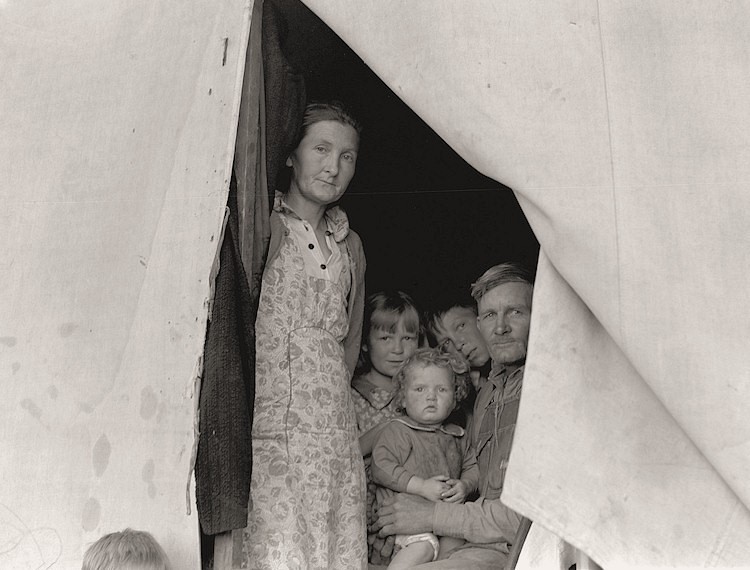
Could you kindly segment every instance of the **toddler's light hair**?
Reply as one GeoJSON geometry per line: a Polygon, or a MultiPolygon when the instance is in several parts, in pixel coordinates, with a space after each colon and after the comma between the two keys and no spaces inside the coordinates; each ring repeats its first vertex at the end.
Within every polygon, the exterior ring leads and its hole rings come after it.
{"type": "Polygon", "coordinates": [[[126,568],[130,570],[171,570],[170,562],[164,550],[150,533],[126,528],[125,530],[108,534],[101,537],[88,548],[83,559],[82,570],[121,570],[126,568]]]}
{"type": "Polygon", "coordinates": [[[455,390],[455,405],[459,404],[468,396],[469,376],[469,363],[462,357],[444,352],[437,348],[422,348],[406,359],[393,378],[396,390],[394,398],[394,405],[398,411],[405,413],[404,402],[404,395],[408,387],[409,373],[415,367],[434,366],[451,371],[455,390]]]}

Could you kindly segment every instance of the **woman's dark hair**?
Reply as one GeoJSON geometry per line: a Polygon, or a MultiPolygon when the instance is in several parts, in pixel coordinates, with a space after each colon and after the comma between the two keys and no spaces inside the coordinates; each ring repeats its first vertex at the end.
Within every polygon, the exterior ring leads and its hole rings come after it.
{"type": "Polygon", "coordinates": [[[335,121],[353,127],[359,136],[361,136],[362,129],[361,125],[345,107],[340,101],[331,101],[327,102],[310,102],[305,108],[301,124],[289,150],[289,154],[293,152],[307,133],[310,126],[321,121],[335,121]]]}

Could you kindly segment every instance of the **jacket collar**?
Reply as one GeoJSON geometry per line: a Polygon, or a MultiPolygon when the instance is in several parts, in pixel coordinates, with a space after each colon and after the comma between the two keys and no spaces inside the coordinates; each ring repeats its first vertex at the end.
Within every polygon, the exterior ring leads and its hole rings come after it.
{"type": "MultiPolygon", "coordinates": [[[[348,218],[343,209],[338,206],[330,206],[325,213],[325,217],[327,226],[332,233],[335,241],[340,242],[344,240],[349,232],[349,225],[348,218]]],[[[301,219],[299,215],[285,202],[285,194],[278,191],[276,191],[274,199],[273,210],[277,212],[296,217],[297,219],[301,219]]]]}
{"type": "Polygon", "coordinates": [[[487,380],[496,387],[501,388],[507,383],[512,380],[523,377],[525,365],[520,366],[519,368],[511,372],[508,372],[504,365],[496,365],[493,363],[491,371],[487,380]]]}

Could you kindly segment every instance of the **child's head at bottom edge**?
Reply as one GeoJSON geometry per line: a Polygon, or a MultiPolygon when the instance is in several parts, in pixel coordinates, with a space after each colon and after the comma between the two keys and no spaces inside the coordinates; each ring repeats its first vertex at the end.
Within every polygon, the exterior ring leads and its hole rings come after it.
{"type": "Polygon", "coordinates": [[[425,348],[418,350],[405,361],[394,377],[397,388],[395,398],[395,406],[413,420],[423,425],[431,426],[440,425],[468,394],[468,378],[469,366],[465,360],[433,348],[425,348]]]}
{"type": "Polygon", "coordinates": [[[82,570],[171,570],[170,562],[164,550],[150,533],[126,528],[125,530],[108,534],[101,537],[88,548],[83,559],[82,570]]]}

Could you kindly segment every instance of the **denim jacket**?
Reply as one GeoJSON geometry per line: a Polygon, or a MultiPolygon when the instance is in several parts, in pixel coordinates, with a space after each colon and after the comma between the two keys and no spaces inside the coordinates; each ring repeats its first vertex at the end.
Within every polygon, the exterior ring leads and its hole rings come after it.
{"type": "Polygon", "coordinates": [[[524,366],[508,374],[504,368],[493,369],[491,374],[479,393],[474,408],[474,414],[471,430],[471,441],[476,453],[480,470],[480,495],[487,499],[500,498],[514,433],[519,407],[524,366]]]}

